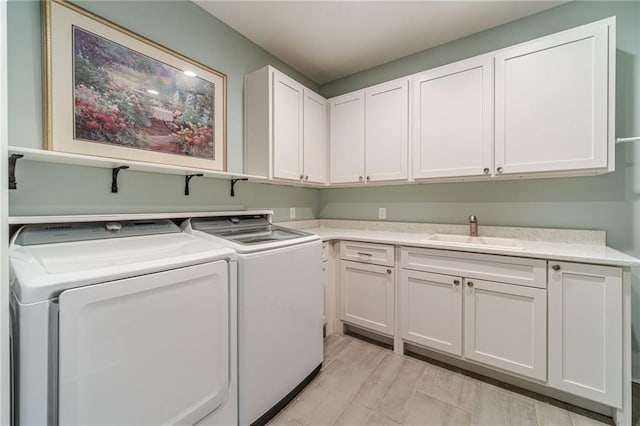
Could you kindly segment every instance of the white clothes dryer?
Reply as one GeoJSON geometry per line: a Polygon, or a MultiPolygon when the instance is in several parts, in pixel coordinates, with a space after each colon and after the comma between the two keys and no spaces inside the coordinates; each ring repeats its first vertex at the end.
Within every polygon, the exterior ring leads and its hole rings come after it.
{"type": "Polygon", "coordinates": [[[321,241],[318,236],[300,231],[272,225],[268,214],[243,213],[231,215],[227,212],[215,217],[189,219],[181,225],[185,231],[234,249],[238,254],[238,291],[239,421],[240,425],[264,425],[305,387],[320,370],[323,359],[323,299],[321,241]]]}
{"type": "Polygon", "coordinates": [[[169,220],[151,220],[99,223],[71,223],[24,226],[13,236],[9,251],[11,282],[12,354],[14,425],[135,425],[188,424],[237,425],[237,419],[237,276],[236,255],[232,250],[181,232],[178,226],[169,220]]]}

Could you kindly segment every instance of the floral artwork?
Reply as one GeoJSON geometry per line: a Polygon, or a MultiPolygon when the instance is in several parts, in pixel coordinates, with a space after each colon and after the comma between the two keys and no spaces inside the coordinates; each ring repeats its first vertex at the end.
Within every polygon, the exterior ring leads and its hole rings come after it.
{"type": "Polygon", "coordinates": [[[226,171],[227,153],[227,76],[219,71],[92,13],[67,0],[42,0],[43,17],[43,144],[46,149],[74,156],[85,156],[89,164],[93,158],[100,163],[117,167],[122,165],[161,172],[194,174],[210,171],[226,171]]]}
{"type": "Polygon", "coordinates": [[[78,140],[171,154],[215,160],[215,140],[214,136],[215,110],[214,106],[215,84],[197,76],[194,72],[181,70],[73,25],[74,138],[78,140]]]}

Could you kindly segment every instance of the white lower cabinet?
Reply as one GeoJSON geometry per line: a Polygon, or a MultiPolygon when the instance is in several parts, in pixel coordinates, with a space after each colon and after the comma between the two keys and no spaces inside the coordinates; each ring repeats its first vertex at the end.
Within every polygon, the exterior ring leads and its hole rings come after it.
{"type": "Polygon", "coordinates": [[[462,291],[461,286],[462,278],[424,272],[402,269],[400,275],[400,313],[402,338],[419,344],[423,346],[458,356],[462,356],[462,291]]]}
{"type": "Polygon", "coordinates": [[[341,309],[341,319],[345,322],[389,335],[394,335],[394,271],[392,267],[341,260],[340,265],[341,309]]]}
{"type": "Polygon", "coordinates": [[[550,262],[549,275],[549,385],[555,388],[618,408],[622,406],[623,375],[622,276],[622,268],[561,262],[550,262]]]}
{"type": "Polygon", "coordinates": [[[547,292],[543,289],[465,278],[464,289],[465,342],[464,349],[465,358],[542,381],[546,381],[547,363],[546,353],[547,343],[547,292]]]}
{"type": "Polygon", "coordinates": [[[406,343],[535,382],[538,390],[543,385],[555,399],[558,394],[556,390],[610,407],[618,425],[628,424],[631,418],[630,303],[630,274],[626,268],[520,257],[401,246],[398,257],[392,245],[342,240],[340,247],[341,318],[343,322],[394,337],[395,350],[401,354],[406,343]],[[397,301],[394,300],[394,269],[390,264],[399,267],[397,301]],[[397,327],[394,331],[394,309],[397,310],[397,327]]]}
{"type": "Polygon", "coordinates": [[[400,301],[399,312],[401,337],[404,341],[417,344],[423,347],[459,357],[539,381],[545,381],[547,376],[547,302],[546,277],[538,271],[547,263],[536,259],[530,259],[416,248],[402,248],[400,256],[400,301]],[[509,283],[490,281],[479,277],[499,277],[509,283]]]}

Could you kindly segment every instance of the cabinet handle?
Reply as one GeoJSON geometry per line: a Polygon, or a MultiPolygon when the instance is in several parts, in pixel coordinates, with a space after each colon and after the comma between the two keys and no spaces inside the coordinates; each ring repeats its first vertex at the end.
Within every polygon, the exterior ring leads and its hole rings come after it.
{"type": "Polygon", "coordinates": [[[362,182],[363,181],[363,177],[361,176],[359,176],[359,181],[362,182]]]}
{"type": "Polygon", "coordinates": [[[386,271],[388,275],[389,273],[389,276],[392,272],[392,270],[391,269],[387,269],[386,271]]]}
{"type": "Polygon", "coordinates": [[[300,180],[301,181],[302,181],[304,176],[302,175],[301,174],[299,178],[300,180]]]}
{"type": "Polygon", "coordinates": [[[503,167],[498,167],[497,169],[497,173],[501,174],[503,171],[503,167]]]}
{"type": "Polygon", "coordinates": [[[356,253],[360,256],[373,256],[373,254],[364,252],[358,252],[356,253]]]}
{"type": "Polygon", "coordinates": [[[552,269],[555,271],[559,271],[561,269],[560,265],[556,264],[554,264],[553,266],[552,264],[552,269]]]}
{"type": "Polygon", "coordinates": [[[306,176],[305,177],[305,181],[308,181],[309,177],[308,175],[306,176]]]}
{"type": "Polygon", "coordinates": [[[468,287],[473,287],[474,285],[474,283],[470,281],[468,282],[467,283],[468,287]]]}
{"type": "Polygon", "coordinates": [[[483,170],[484,174],[489,174],[490,170],[489,168],[484,168],[483,170]]]}
{"type": "Polygon", "coordinates": [[[458,280],[454,280],[453,283],[454,285],[458,286],[460,283],[460,281],[458,280]]]}
{"type": "Polygon", "coordinates": [[[367,176],[366,179],[368,181],[370,181],[370,176],[367,176]]]}

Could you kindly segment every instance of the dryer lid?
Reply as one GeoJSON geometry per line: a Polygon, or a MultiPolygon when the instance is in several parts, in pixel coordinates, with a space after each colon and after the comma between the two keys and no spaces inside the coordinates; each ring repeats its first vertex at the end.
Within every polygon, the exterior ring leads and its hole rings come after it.
{"type": "MultiPolygon", "coordinates": [[[[233,260],[237,255],[232,250],[214,242],[203,240],[182,232],[175,232],[174,228],[169,225],[170,233],[158,233],[156,228],[145,232],[130,230],[126,225],[121,228],[136,236],[125,237],[107,236],[101,231],[86,228],[86,224],[70,224],[72,229],[67,228],[60,230],[65,236],[52,236],[53,229],[45,229],[40,224],[36,227],[23,227],[14,238],[9,250],[9,261],[11,268],[11,287],[21,303],[32,303],[55,297],[63,290],[204,263],[222,259],[233,260]],[[93,232],[98,235],[97,239],[89,239],[85,237],[93,232]]],[[[105,222],[98,225],[105,229],[105,222]]]]}

